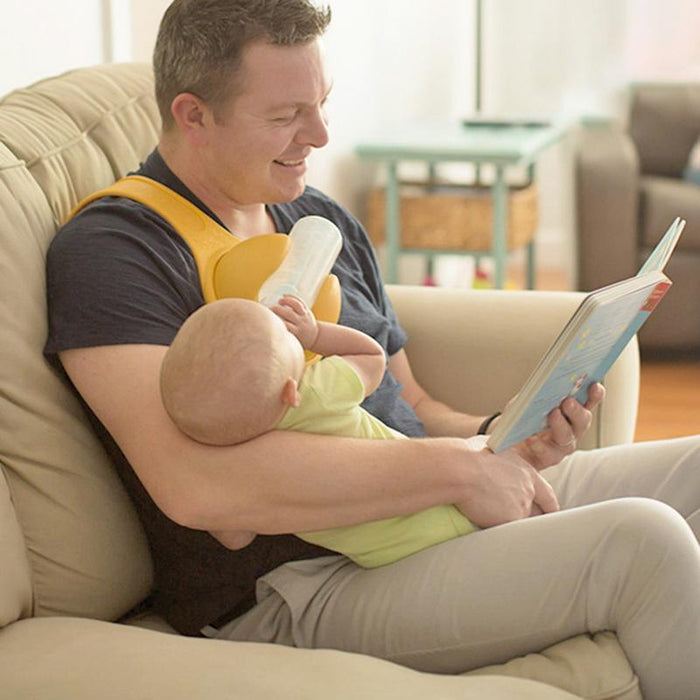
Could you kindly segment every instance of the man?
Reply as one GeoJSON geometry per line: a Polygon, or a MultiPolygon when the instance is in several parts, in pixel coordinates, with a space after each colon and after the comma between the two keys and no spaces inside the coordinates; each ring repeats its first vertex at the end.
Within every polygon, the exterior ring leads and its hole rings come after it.
{"type": "Polygon", "coordinates": [[[203,303],[192,254],[177,233],[147,207],[123,200],[105,199],[89,207],[58,234],[49,254],[48,277],[51,322],[46,354],[57,357],[88,408],[142,516],[155,557],[157,606],[182,633],[310,646],[327,646],[368,653],[426,670],[453,673],[534,650],[581,632],[615,628],[650,697],[689,697],[700,681],[695,664],[683,662],[683,650],[700,645],[700,558],[697,541],[677,512],[659,503],[635,498],[554,513],[559,508],[635,493],[667,499],[696,527],[700,502],[699,440],[570,457],[543,476],[538,472],[571,454],[603,392],[595,385],[585,406],[569,400],[551,414],[548,430],[519,447],[494,456],[475,435],[484,418],[461,414],[429,397],[415,380],[403,348],[406,338],[385,295],[369,243],[357,220],[321,193],[303,185],[307,156],[329,140],[324,108],[331,88],[319,42],[330,16],[306,0],[175,0],[162,20],[154,56],[157,96],[164,124],[159,146],[139,171],[180,193],[240,238],[289,229],[304,214],[318,214],[334,220],[344,235],[344,249],[334,269],[343,287],[342,323],[370,333],[387,351],[389,371],[365,407],[387,423],[418,440],[373,441],[273,432],[234,447],[207,447],[188,439],[173,426],[162,406],[158,386],[161,361],[180,324],[203,303]],[[391,517],[454,502],[483,532],[440,545],[386,567],[367,571],[287,534],[391,517]],[[237,552],[226,550],[208,532],[233,530],[259,533],[251,545],[237,552]],[[661,494],[662,469],[674,472],[684,488],[661,494]],[[631,491],[631,464],[649,476],[642,489],[631,491]],[[682,617],[668,601],[685,600],[682,617]]]}

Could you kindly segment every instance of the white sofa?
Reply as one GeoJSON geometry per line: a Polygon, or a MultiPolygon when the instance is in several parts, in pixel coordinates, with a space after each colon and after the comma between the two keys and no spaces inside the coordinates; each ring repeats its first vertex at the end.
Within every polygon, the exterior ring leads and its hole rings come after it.
{"type": "MultiPolygon", "coordinates": [[[[45,362],[41,353],[46,334],[44,253],[56,228],[79,199],[135,167],[157,142],[158,122],[149,67],[133,64],[81,69],[14,92],[0,100],[0,563],[0,697],[15,700],[78,700],[142,698],[304,698],[500,699],[640,698],[637,680],[612,632],[574,638],[532,655],[458,677],[423,674],[363,656],[326,650],[298,650],[269,645],[222,642],[178,636],[143,605],[152,584],[152,561],[139,521],[75,397],[45,362]]],[[[481,414],[495,410],[515,392],[580,297],[573,293],[470,292],[396,286],[389,291],[411,338],[408,351],[419,379],[440,398],[481,414]]],[[[633,343],[607,378],[609,397],[588,437],[587,447],[631,440],[634,426],[638,385],[638,355],[633,343]]]]}

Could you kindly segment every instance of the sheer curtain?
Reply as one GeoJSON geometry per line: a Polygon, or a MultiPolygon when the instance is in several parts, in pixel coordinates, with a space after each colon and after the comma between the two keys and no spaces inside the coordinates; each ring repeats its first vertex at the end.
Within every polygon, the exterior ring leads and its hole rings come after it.
{"type": "Polygon", "coordinates": [[[627,0],[629,22],[625,50],[625,66],[627,74],[631,80],[681,80],[700,81],[700,3],[694,0],[627,0]]]}
{"type": "Polygon", "coordinates": [[[694,0],[529,0],[526,4],[515,0],[484,0],[485,17],[484,100],[486,107],[499,111],[539,111],[577,116],[588,113],[615,113],[619,106],[619,95],[630,81],[655,80],[700,80],[700,3],[694,0]]]}

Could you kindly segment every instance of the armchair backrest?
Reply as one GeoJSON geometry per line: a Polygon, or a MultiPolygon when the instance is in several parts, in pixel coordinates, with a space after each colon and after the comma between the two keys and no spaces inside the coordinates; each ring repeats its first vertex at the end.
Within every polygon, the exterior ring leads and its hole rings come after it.
{"type": "Polygon", "coordinates": [[[69,388],[44,360],[42,351],[46,336],[45,252],[58,226],[80,199],[138,166],[157,143],[159,123],[149,66],[124,63],[77,70],[13,92],[0,101],[0,432],[0,626],[30,615],[73,615],[115,620],[138,602],[151,590],[152,566],[144,536],[132,506],[69,388]]]}
{"type": "Polygon", "coordinates": [[[686,164],[691,148],[700,135],[700,84],[682,83],[650,83],[632,85],[630,96],[629,133],[637,148],[642,174],[680,177],[686,164]]]}

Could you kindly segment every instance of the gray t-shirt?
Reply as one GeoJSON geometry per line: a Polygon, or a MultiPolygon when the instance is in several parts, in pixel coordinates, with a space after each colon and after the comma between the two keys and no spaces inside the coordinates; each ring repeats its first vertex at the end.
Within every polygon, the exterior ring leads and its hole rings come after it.
{"type": "MultiPolygon", "coordinates": [[[[45,352],[49,360],[62,372],[56,354],[67,349],[132,343],[169,345],[186,318],[204,303],[194,258],[187,244],[162,217],[146,207],[127,199],[103,198],[88,207],[58,232],[49,250],[47,264],[49,331],[45,352]]],[[[206,533],[182,528],[165,517],[155,506],[119,449],[87,406],[88,414],[137,507],[151,544],[156,574],[155,605],[179,631],[190,634],[232,611],[241,612],[252,605],[255,579],[284,562],[327,554],[326,550],[304,543],[290,535],[258,537],[248,548],[230,552],[206,533]]],[[[341,324],[360,329],[375,338],[390,356],[402,348],[406,339],[383,288],[372,246],[358,221],[331,199],[309,186],[297,201],[268,207],[279,232],[286,234],[300,217],[311,214],[331,219],[343,233],[343,248],[333,269],[342,286],[341,324]]],[[[423,425],[400,396],[401,385],[387,372],[379,388],[362,405],[390,426],[410,436],[424,436],[423,425]]],[[[138,172],[170,187],[220,223],[216,216],[184,186],[155,150],[138,172]]]]}

